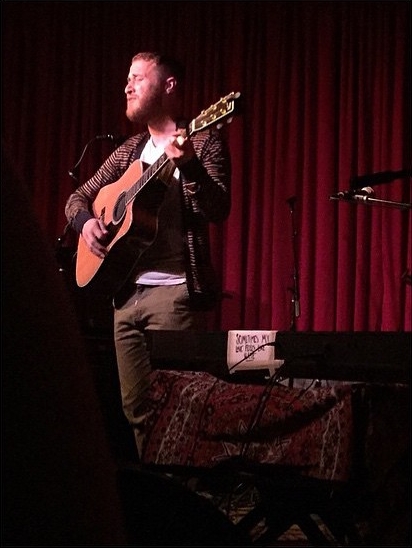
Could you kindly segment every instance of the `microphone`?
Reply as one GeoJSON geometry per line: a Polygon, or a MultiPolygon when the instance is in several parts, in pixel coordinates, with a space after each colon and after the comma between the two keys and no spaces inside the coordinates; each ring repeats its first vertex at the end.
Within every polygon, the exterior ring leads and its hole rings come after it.
{"type": "Polygon", "coordinates": [[[104,134],[102,135],[97,135],[95,136],[95,140],[110,140],[114,142],[116,146],[119,146],[128,139],[128,136],[109,134],[104,134]]]}
{"type": "Polygon", "coordinates": [[[353,189],[357,189],[366,185],[371,185],[386,184],[398,179],[412,176],[412,169],[403,169],[405,170],[391,171],[386,171],[374,173],[369,175],[355,176],[350,178],[350,187],[353,189]]]}
{"type": "Polygon", "coordinates": [[[77,170],[78,169],[74,168],[73,169],[68,171],[69,176],[76,181],[77,184],[79,182],[77,170]]]}
{"type": "Polygon", "coordinates": [[[368,198],[373,197],[375,193],[372,187],[367,186],[367,187],[360,188],[349,190],[341,191],[335,194],[330,196],[330,199],[350,200],[350,199],[366,201],[368,198]]]}

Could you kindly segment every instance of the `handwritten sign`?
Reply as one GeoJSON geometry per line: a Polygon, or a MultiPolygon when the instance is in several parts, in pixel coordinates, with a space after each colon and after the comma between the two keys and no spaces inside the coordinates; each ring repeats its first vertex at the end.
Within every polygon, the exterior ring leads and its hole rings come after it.
{"type": "Polygon", "coordinates": [[[228,330],[227,355],[227,364],[230,373],[241,370],[264,369],[268,369],[271,375],[283,364],[283,360],[275,360],[275,348],[274,344],[277,331],[273,330],[228,330]]]}

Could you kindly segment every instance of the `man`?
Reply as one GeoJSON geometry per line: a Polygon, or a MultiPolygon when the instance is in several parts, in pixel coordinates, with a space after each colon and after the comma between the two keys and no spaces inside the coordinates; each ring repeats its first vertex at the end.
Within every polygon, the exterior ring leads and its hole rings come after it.
{"type": "Polygon", "coordinates": [[[69,197],[65,210],[70,225],[81,235],[80,239],[94,257],[103,262],[110,259],[110,244],[117,221],[109,225],[102,216],[96,217],[92,207],[102,187],[118,181],[132,164],[142,167],[142,186],[133,203],[133,222],[130,231],[123,237],[128,256],[133,254],[133,259],[126,268],[127,276],[116,288],[114,296],[114,337],[123,408],[126,416],[134,431],[138,453],[142,455],[145,417],[144,399],[148,389],[151,367],[144,334],[146,330],[193,330],[205,328],[205,311],[212,309],[219,300],[219,288],[211,262],[208,233],[208,222],[223,222],[229,214],[231,169],[229,151],[221,135],[211,127],[188,136],[182,117],[182,91],[184,71],[177,61],[157,53],[144,52],[133,56],[125,90],[127,102],[126,115],[130,121],[147,125],[147,130],[130,138],[113,152],[93,176],[69,197]],[[166,158],[165,167],[151,175],[150,168],[160,158],[161,166],[166,158]],[[145,180],[147,172],[151,176],[145,180]]]}

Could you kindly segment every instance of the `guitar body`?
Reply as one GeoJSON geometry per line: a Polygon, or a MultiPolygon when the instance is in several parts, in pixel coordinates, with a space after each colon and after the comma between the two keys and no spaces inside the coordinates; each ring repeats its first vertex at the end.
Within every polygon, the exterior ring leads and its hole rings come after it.
{"type": "Polygon", "coordinates": [[[100,218],[105,224],[109,232],[107,247],[108,253],[104,259],[100,259],[90,251],[83,237],[79,236],[76,265],[76,279],[78,287],[84,287],[92,282],[100,285],[108,292],[113,295],[121,286],[129,275],[140,255],[152,244],[156,237],[158,224],[158,212],[168,185],[158,178],[151,180],[149,185],[143,187],[130,203],[127,203],[127,192],[143,174],[145,165],[139,160],[135,160],[120,179],[114,183],[104,186],[99,192],[93,204],[93,211],[96,218],[100,218]]]}

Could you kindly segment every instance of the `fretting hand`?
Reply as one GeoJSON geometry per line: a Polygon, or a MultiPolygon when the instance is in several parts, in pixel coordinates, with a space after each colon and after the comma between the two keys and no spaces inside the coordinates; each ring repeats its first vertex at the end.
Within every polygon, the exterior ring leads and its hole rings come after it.
{"type": "Polygon", "coordinates": [[[174,132],[170,138],[169,143],[165,147],[165,152],[169,159],[173,161],[176,166],[178,167],[184,164],[189,161],[195,156],[195,152],[191,141],[185,134],[183,130],[174,132]]]}

